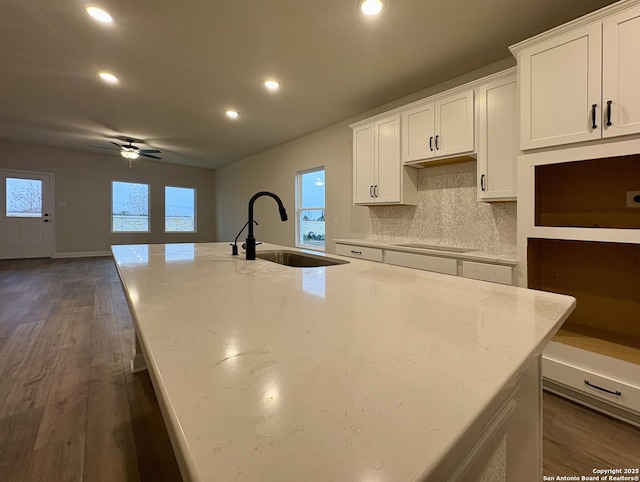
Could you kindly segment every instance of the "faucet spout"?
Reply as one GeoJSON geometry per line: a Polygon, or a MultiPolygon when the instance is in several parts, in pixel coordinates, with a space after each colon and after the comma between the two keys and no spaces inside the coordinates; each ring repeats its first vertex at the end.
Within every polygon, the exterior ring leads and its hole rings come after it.
{"type": "Polygon", "coordinates": [[[255,250],[256,242],[253,231],[254,217],[253,211],[255,202],[259,197],[266,196],[272,197],[277,202],[280,215],[282,221],[286,221],[288,218],[286,210],[280,198],[276,194],[266,191],[257,192],[249,201],[248,208],[248,235],[246,239],[246,260],[256,260],[256,252],[255,250]]]}

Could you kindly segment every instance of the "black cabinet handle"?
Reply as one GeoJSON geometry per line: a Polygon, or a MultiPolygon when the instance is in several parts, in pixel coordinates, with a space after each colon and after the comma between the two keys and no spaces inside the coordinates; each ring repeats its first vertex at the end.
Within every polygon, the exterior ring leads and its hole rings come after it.
{"type": "Polygon", "coordinates": [[[484,191],[485,191],[485,174],[483,174],[482,173],[480,182],[481,190],[484,191]]]}
{"type": "Polygon", "coordinates": [[[609,126],[613,125],[612,124],[611,119],[612,105],[612,101],[610,100],[608,101],[607,102],[607,121],[606,125],[609,126]]]}
{"type": "Polygon", "coordinates": [[[374,188],[374,197],[378,198],[378,185],[375,185],[374,188]]]}
{"type": "Polygon", "coordinates": [[[597,104],[592,104],[591,112],[592,124],[592,129],[594,129],[594,131],[597,127],[596,120],[596,112],[597,104]]]}
{"type": "Polygon", "coordinates": [[[369,190],[370,194],[370,197],[373,197],[373,185],[370,186],[370,192],[369,190]]]}
{"type": "Polygon", "coordinates": [[[439,150],[440,149],[439,144],[439,135],[436,135],[435,138],[435,144],[436,150],[439,150]]]}
{"type": "Polygon", "coordinates": [[[361,255],[363,253],[360,251],[351,250],[352,255],[353,254],[357,254],[361,255]]]}
{"type": "Polygon", "coordinates": [[[430,151],[433,151],[433,147],[432,144],[433,140],[433,136],[430,136],[429,141],[429,147],[430,151]]]}
{"type": "Polygon", "coordinates": [[[584,382],[587,386],[613,395],[620,396],[623,394],[619,391],[612,391],[595,385],[591,383],[587,380],[584,380],[584,382]]]}

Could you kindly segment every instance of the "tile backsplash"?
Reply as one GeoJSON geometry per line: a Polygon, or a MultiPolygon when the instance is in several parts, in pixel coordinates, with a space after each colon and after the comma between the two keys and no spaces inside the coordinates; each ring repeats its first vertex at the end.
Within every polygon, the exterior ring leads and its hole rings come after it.
{"type": "Polygon", "coordinates": [[[370,206],[369,238],[382,241],[397,243],[419,243],[471,248],[491,252],[504,254],[516,252],[516,202],[494,203],[480,202],[476,200],[476,162],[463,163],[424,168],[418,171],[418,206],[370,206]]]}

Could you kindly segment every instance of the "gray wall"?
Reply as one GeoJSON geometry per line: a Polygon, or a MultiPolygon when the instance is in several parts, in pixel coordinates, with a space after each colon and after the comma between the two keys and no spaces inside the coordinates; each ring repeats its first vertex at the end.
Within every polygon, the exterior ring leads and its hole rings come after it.
{"type": "Polygon", "coordinates": [[[111,244],[194,242],[215,242],[215,173],[211,170],[180,166],[140,159],[133,161],[133,167],[129,170],[127,161],[116,154],[96,154],[0,140],[0,168],[46,172],[54,174],[54,204],[55,256],[107,252],[111,244]],[[111,233],[111,184],[113,180],[146,183],[150,185],[151,233],[111,233]],[[197,189],[197,233],[164,233],[164,185],[192,187],[197,189]]]}
{"type": "MultiPolygon", "coordinates": [[[[326,228],[327,252],[336,252],[331,240],[341,238],[362,238],[372,235],[371,208],[353,205],[352,192],[352,132],[348,125],[354,122],[505,69],[514,65],[516,60],[509,58],[434,87],[426,89],[352,118],[327,127],[277,147],[216,170],[217,230],[219,240],[233,240],[239,230],[247,220],[247,202],[255,192],[263,190],[273,191],[281,197],[291,215],[289,221],[281,223],[276,206],[272,199],[264,198],[256,202],[255,216],[260,224],[255,230],[257,240],[288,246],[295,245],[295,178],[298,171],[324,166],[326,173],[326,228]],[[338,228],[333,227],[336,220],[338,228]]],[[[515,217],[507,226],[515,226],[515,217]]]]}

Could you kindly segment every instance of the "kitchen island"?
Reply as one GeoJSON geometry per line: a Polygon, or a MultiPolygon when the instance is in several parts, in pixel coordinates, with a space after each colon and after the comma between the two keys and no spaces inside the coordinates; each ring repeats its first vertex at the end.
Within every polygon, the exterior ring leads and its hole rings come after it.
{"type": "MultiPolygon", "coordinates": [[[[280,481],[541,480],[541,351],[576,305],[570,297],[348,258],[348,264],[315,268],[294,268],[259,259],[252,261],[232,255],[228,243],[113,246],[112,251],[129,302],[140,347],[145,358],[184,481],[280,481]]],[[[266,244],[258,246],[258,252],[283,248],[266,244]]]]}

